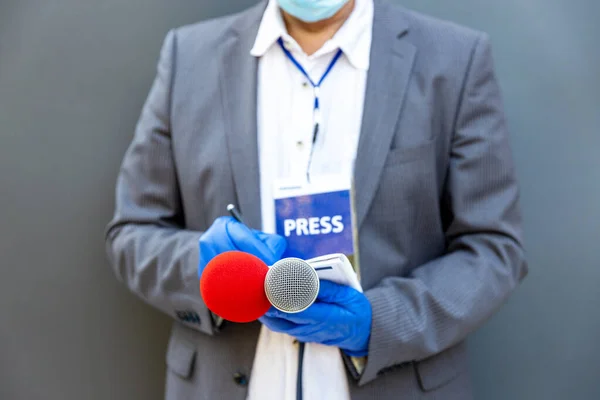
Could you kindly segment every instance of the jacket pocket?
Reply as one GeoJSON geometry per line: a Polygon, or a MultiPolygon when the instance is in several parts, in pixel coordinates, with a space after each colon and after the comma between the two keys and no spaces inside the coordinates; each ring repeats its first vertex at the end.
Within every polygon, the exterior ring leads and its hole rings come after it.
{"type": "Polygon", "coordinates": [[[428,157],[435,150],[436,146],[435,147],[436,142],[434,139],[430,139],[414,146],[406,147],[401,147],[392,149],[388,152],[384,166],[384,167],[388,167],[428,157]]]}
{"type": "Polygon", "coordinates": [[[169,343],[166,356],[166,363],[168,368],[177,375],[184,379],[190,379],[194,369],[196,354],[196,350],[194,346],[186,342],[185,340],[178,338],[176,334],[172,334],[169,343]]]}
{"type": "Polygon", "coordinates": [[[421,389],[426,392],[437,389],[447,384],[460,375],[468,370],[468,365],[466,342],[462,342],[457,345],[439,354],[416,363],[416,371],[421,389]]]}

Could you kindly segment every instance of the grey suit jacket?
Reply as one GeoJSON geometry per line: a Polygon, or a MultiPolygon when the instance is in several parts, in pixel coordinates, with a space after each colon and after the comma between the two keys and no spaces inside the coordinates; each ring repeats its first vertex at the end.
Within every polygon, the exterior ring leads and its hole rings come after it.
{"type": "MultiPolygon", "coordinates": [[[[528,271],[522,246],[521,217],[518,204],[519,195],[499,90],[487,35],[376,0],[371,55],[363,122],[355,170],[362,284],[374,310],[367,366],[359,380],[350,379],[352,399],[471,399],[464,340],[500,307],[528,271]]],[[[258,323],[229,324],[218,332],[199,294],[197,271],[199,237],[218,216],[226,215],[225,205],[236,202],[250,225],[260,229],[259,174],[257,154],[257,61],[250,53],[264,9],[263,2],[242,13],[170,30],[161,52],[158,71],[118,177],[115,214],[106,231],[107,250],[118,279],[145,301],[175,318],[167,353],[167,399],[245,399],[259,327],[258,323]]]]}

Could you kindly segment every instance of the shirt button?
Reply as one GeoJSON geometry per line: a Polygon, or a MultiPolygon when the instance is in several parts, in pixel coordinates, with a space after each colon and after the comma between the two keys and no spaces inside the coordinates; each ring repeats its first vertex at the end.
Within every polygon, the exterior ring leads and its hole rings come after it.
{"type": "Polygon", "coordinates": [[[246,375],[240,372],[237,372],[233,374],[233,379],[236,384],[242,386],[246,386],[248,383],[248,379],[246,375]]]}
{"type": "Polygon", "coordinates": [[[308,82],[304,81],[302,84],[302,86],[306,88],[307,86],[308,88],[308,82]]]}
{"type": "Polygon", "coordinates": [[[296,147],[300,150],[302,149],[304,144],[303,141],[297,141],[296,143],[296,147]]]}

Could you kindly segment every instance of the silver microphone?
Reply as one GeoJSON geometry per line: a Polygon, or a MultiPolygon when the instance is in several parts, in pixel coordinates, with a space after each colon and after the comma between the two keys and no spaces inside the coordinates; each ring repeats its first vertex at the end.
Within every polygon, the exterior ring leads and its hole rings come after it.
{"type": "Polygon", "coordinates": [[[319,289],[319,278],[317,273],[313,267],[305,261],[297,258],[286,258],[277,262],[270,267],[265,280],[264,287],[266,295],[269,301],[274,307],[283,312],[290,313],[297,313],[305,310],[316,300],[319,289]]]}

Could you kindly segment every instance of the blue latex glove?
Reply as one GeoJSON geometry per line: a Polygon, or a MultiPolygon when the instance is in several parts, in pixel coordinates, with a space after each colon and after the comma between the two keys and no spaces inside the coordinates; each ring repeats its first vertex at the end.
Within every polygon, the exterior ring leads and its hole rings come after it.
{"type": "Polygon", "coordinates": [[[237,250],[255,255],[268,265],[270,266],[280,259],[288,244],[282,236],[264,233],[250,228],[231,217],[219,217],[213,223],[209,229],[202,234],[199,240],[199,254],[198,277],[201,277],[203,271],[209,261],[216,256],[224,252],[237,250]]]}
{"type": "Polygon", "coordinates": [[[348,286],[340,285],[330,281],[321,280],[319,293],[315,302],[306,310],[299,313],[292,314],[281,312],[273,307],[259,320],[273,331],[287,334],[294,337],[301,342],[310,342],[339,347],[349,356],[358,357],[367,355],[371,329],[372,313],[371,305],[364,294],[348,286]]]}

